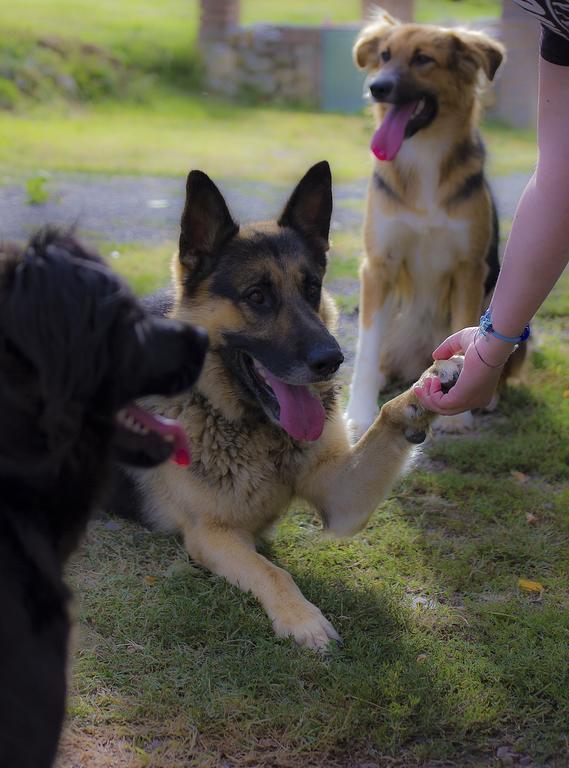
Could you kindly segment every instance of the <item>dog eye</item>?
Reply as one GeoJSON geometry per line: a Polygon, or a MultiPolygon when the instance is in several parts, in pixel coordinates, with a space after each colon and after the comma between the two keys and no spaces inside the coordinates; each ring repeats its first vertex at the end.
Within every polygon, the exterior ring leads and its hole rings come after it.
{"type": "Polygon", "coordinates": [[[391,54],[389,50],[383,50],[380,55],[383,62],[388,62],[391,58],[391,54]]]}
{"type": "Polygon", "coordinates": [[[414,54],[411,62],[413,65],[422,66],[435,61],[433,58],[423,53],[418,52],[414,54]]]}
{"type": "Polygon", "coordinates": [[[250,290],[245,294],[244,298],[251,303],[259,306],[264,304],[266,300],[265,294],[261,288],[255,287],[250,290]]]}

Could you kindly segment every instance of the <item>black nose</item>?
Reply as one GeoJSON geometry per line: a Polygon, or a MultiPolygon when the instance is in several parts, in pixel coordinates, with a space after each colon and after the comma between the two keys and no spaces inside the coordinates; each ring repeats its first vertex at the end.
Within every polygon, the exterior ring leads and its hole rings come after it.
{"type": "Polygon", "coordinates": [[[325,346],[321,345],[312,347],[307,356],[307,362],[312,372],[320,377],[324,378],[330,376],[336,372],[344,360],[344,356],[338,346],[325,346]]]}
{"type": "Polygon", "coordinates": [[[377,101],[383,101],[393,92],[395,85],[395,81],[391,78],[383,77],[372,82],[369,86],[372,97],[377,101]]]}

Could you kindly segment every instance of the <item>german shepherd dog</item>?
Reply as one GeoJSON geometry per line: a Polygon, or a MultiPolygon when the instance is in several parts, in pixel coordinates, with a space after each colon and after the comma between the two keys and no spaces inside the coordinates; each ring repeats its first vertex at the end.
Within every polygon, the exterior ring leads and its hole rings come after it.
{"type": "MultiPolygon", "coordinates": [[[[485,299],[494,286],[498,275],[498,220],[495,207],[484,173],[485,151],[478,130],[480,109],[479,88],[480,72],[491,82],[504,56],[503,46],[483,33],[414,24],[400,24],[384,11],[363,30],[353,47],[356,66],[366,70],[377,128],[371,144],[376,158],[368,192],[364,230],[365,254],[361,268],[359,339],[347,415],[355,436],[364,433],[376,416],[378,394],[390,380],[413,381],[430,360],[433,349],[450,333],[478,323],[485,299]]],[[[444,419],[441,428],[469,428],[472,417],[468,414],[444,419]]]]}
{"type": "Polygon", "coordinates": [[[64,562],[79,540],[112,462],[110,458],[150,468],[167,459],[175,449],[183,461],[188,447],[181,427],[143,412],[132,400],[153,393],[176,395],[192,385],[199,373],[207,345],[206,334],[183,323],[149,317],[122,281],[71,236],[46,229],[33,238],[25,249],[0,245],[0,607],[0,768],[48,768],[54,759],[64,714],[66,661],[70,621],[68,615],[69,593],[61,576],[64,562]]]}
{"type": "MultiPolygon", "coordinates": [[[[114,506],[119,513],[135,497],[140,515],[152,525],[182,533],[186,548],[195,561],[260,599],[278,636],[292,636],[298,644],[319,650],[339,637],[329,621],[304,597],[290,575],[257,552],[254,541],[282,515],[295,495],[316,507],[327,529],[342,536],[360,530],[385,495],[411,452],[413,442],[421,442],[431,418],[410,390],[387,404],[365,436],[353,447],[342,416],[334,376],[344,358],[333,335],[336,313],[332,299],[323,288],[332,204],[331,173],[326,161],[313,166],[298,184],[277,221],[237,226],[217,186],[203,172],[193,171],[188,176],[174,284],[169,302],[158,296],[154,306],[171,317],[205,327],[211,344],[200,380],[192,393],[165,401],[157,398],[144,404],[180,421],[185,426],[195,454],[189,469],[165,465],[150,471],[130,471],[115,495],[114,506]]],[[[455,359],[435,368],[450,387],[461,367],[455,359]]]]}

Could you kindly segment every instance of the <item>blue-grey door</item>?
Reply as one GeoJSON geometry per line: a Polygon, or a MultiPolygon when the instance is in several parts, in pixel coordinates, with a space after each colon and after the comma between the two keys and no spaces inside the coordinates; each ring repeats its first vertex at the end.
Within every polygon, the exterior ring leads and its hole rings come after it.
{"type": "Polygon", "coordinates": [[[354,113],[360,111],[364,105],[363,92],[365,75],[361,70],[357,69],[352,59],[352,48],[359,30],[358,26],[348,26],[324,28],[322,32],[322,52],[320,82],[320,103],[323,111],[354,113]]]}

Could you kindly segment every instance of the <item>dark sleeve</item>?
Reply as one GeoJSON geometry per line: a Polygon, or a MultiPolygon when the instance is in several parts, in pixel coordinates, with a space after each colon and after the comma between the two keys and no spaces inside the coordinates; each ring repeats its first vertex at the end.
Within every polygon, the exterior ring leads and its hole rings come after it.
{"type": "Polygon", "coordinates": [[[542,58],[551,63],[564,66],[569,66],[569,39],[557,34],[547,27],[542,26],[541,43],[540,50],[542,58]]]}

